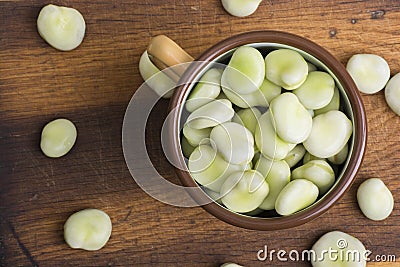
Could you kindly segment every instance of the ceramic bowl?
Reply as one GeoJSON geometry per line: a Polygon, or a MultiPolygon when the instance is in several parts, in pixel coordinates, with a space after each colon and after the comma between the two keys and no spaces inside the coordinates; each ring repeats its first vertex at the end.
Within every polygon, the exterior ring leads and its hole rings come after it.
{"type": "MultiPolygon", "coordinates": [[[[184,164],[185,160],[181,148],[181,131],[184,118],[184,105],[187,98],[201,76],[207,70],[216,62],[226,65],[235,49],[244,45],[255,47],[265,56],[268,52],[276,49],[287,48],[297,51],[308,61],[329,74],[333,77],[340,92],[341,98],[341,110],[344,111],[353,124],[353,133],[349,141],[349,154],[345,163],[340,166],[335,183],[329,191],[309,207],[289,216],[280,216],[274,212],[264,212],[255,216],[244,215],[234,212],[215,202],[201,206],[208,212],[218,218],[230,224],[245,228],[257,230],[274,230],[294,227],[305,223],[323,214],[339,200],[349,188],[354,180],[363,160],[367,136],[366,116],[361,98],[355,84],[343,65],[324,48],[307,39],[289,33],[273,31],[257,31],[255,32],[248,32],[231,37],[216,44],[207,50],[196,59],[196,64],[190,65],[180,79],[181,86],[176,89],[170,103],[170,110],[173,116],[168,130],[170,134],[173,155],[176,160],[184,164]]],[[[186,169],[177,168],[176,171],[182,184],[187,187],[200,187],[186,169]]],[[[208,197],[201,189],[191,193],[192,198],[201,203],[208,197]]]]}

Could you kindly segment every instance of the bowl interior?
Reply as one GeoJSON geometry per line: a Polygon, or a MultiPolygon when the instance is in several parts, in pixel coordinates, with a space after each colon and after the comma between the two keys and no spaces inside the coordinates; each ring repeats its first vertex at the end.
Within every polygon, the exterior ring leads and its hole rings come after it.
{"type": "MultiPolygon", "coordinates": [[[[366,133],[365,117],[363,107],[356,88],[353,82],[342,65],[327,52],[320,47],[307,40],[305,42],[310,42],[319,49],[322,49],[322,57],[328,56],[328,60],[322,60],[313,53],[314,51],[306,51],[298,46],[283,43],[273,42],[245,42],[232,48],[228,48],[220,53],[214,54],[212,60],[208,60],[192,69],[188,68],[189,78],[187,77],[180,90],[174,97],[175,101],[179,99],[176,106],[178,114],[176,118],[179,126],[175,131],[178,135],[178,142],[180,146],[179,132],[187,118],[188,114],[184,107],[184,103],[197,82],[206,71],[217,64],[227,65],[232,55],[236,48],[242,45],[247,45],[258,49],[264,57],[272,50],[281,49],[291,49],[297,51],[309,62],[315,65],[317,69],[329,73],[333,78],[340,93],[340,108],[348,117],[352,121],[353,129],[353,133],[348,142],[349,148],[348,156],[345,162],[341,164],[335,174],[337,179],[331,189],[310,206],[294,214],[282,217],[274,211],[265,211],[260,214],[254,216],[242,214],[234,212],[215,202],[205,205],[204,208],[217,217],[232,224],[246,228],[262,230],[271,230],[292,227],[303,223],[321,214],[325,211],[336,201],[341,197],[351,184],[360,165],[364,152],[366,133]]],[[[188,171],[179,171],[178,175],[185,186],[199,186],[190,175],[188,171]]],[[[301,41],[306,40],[296,36],[301,41]]],[[[180,157],[184,157],[180,151],[180,157]]]]}

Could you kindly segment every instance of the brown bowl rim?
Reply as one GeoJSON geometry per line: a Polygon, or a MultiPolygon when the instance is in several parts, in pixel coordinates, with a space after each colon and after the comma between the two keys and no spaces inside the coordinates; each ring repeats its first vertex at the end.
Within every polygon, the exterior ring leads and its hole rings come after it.
{"type": "MultiPolygon", "coordinates": [[[[300,36],[285,32],[275,31],[252,31],[236,35],[223,40],[208,49],[195,60],[202,63],[190,65],[178,82],[182,86],[177,87],[173,96],[170,102],[169,111],[175,110],[180,110],[178,107],[183,104],[186,91],[190,88],[190,84],[202,69],[220,55],[242,45],[257,43],[274,43],[288,45],[299,49],[317,58],[323,63],[334,73],[341,84],[347,95],[352,108],[354,127],[357,131],[353,132],[354,144],[351,159],[340,180],[332,190],[311,207],[289,216],[267,218],[246,216],[232,212],[216,203],[212,202],[202,206],[206,211],[223,221],[239,227],[256,230],[275,230],[291,228],[305,223],[319,216],[324,213],[348,191],[356,176],[362,163],[365,151],[367,138],[367,125],[363,103],[359,92],[353,80],[344,67],[332,54],[322,47],[311,41],[300,36]]],[[[180,148],[179,121],[179,112],[173,112],[173,116],[168,131],[172,134],[170,139],[173,150],[172,155],[176,161],[185,166],[183,155],[180,148]]],[[[187,187],[199,187],[187,170],[182,170],[176,167],[175,170],[182,184],[187,187]]],[[[197,193],[191,193],[192,198],[200,203],[207,197],[201,190],[196,190],[197,193]]]]}

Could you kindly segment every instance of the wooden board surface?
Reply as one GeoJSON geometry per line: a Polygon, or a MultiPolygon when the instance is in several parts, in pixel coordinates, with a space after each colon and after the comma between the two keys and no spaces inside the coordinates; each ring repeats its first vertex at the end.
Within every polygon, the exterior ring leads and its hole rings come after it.
{"type": "MultiPolygon", "coordinates": [[[[344,64],[354,53],[374,53],[382,56],[388,61],[393,75],[400,72],[400,2],[396,0],[388,1],[317,1],[306,0],[284,1],[264,0],[255,14],[246,18],[235,18],[226,13],[218,0],[117,1],[83,0],[55,1],[54,3],[73,7],[81,11],[87,22],[87,31],[83,44],[73,52],[59,52],[47,45],[38,35],[35,22],[40,9],[49,2],[31,0],[27,1],[0,1],[0,266],[212,266],[231,261],[248,266],[309,266],[308,262],[257,261],[257,252],[266,245],[269,249],[300,250],[308,249],[323,233],[333,230],[342,230],[359,238],[374,255],[394,255],[400,259],[400,213],[398,207],[400,200],[400,119],[386,106],[383,91],[371,96],[363,95],[368,121],[368,144],[364,162],[352,188],[335,206],[322,216],[311,222],[293,229],[269,232],[246,230],[229,225],[215,218],[201,208],[178,208],[161,203],[144,193],[133,180],[125,164],[121,144],[121,129],[125,109],[132,95],[142,82],[138,69],[138,59],[152,36],[166,34],[195,56],[220,40],[238,33],[253,30],[276,30],[287,31],[310,39],[326,48],[344,64]],[[63,240],[63,224],[71,213],[87,207],[99,208],[107,212],[113,221],[112,237],[102,250],[94,252],[70,249],[63,240]],[[358,185],[368,177],[381,177],[393,193],[395,200],[395,211],[386,221],[373,222],[363,216],[357,206],[355,195],[358,185]],[[67,156],[57,159],[49,159],[42,154],[39,147],[41,129],[48,121],[61,117],[68,118],[76,124],[79,136],[74,147],[67,156]]],[[[168,178],[175,179],[174,171],[164,158],[159,143],[159,133],[168,103],[163,101],[156,106],[147,128],[147,143],[158,170],[168,178]]]]}

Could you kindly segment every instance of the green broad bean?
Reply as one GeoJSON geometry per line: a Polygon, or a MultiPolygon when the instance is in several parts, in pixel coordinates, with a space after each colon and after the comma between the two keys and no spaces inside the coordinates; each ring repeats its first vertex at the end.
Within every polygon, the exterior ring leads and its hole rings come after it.
{"type": "Polygon", "coordinates": [[[358,204],[363,214],[368,218],[375,221],[385,220],[393,211],[394,202],[393,195],[381,179],[375,178],[370,178],[362,183],[359,187],[357,191],[357,198],[358,204]]]}
{"type": "Polygon", "coordinates": [[[238,111],[235,115],[232,121],[240,124],[244,126],[254,135],[255,131],[256,128],[258,124],[258,120],[261,115],[261,112],[256,108],[249,108],[247,109],[243,109],[238,111]]]}
{"type": "Polygon", "coordinates": [[[228,99],[234,104],[239,107],[242,108],[248,108],[257,106],[268,107],[268,102],[263,94],[260,90],[257,90],[251,93],[247,94],[240,94],[236,92],[225,87],[221,88],[228,99]]]}
{"type": "Polygon", "coordinates": [[[220,266],[221,267],[244,267],[244,266],[234,263],[225,263],[220,266]]]}
{"type": "Polygon", "coordinates": [[[250,167],[247,165],[237,165],[231,164],[227,162],[222,158],[220,154],[215,151],[211,146],[207,145],[199,145],[193,152],[189,157],[188,166],[190,172],[195,181],[207,188],[216,192],[219,192],[222,185],[226,179],[231,173],[239,171],[244,171],[250,167]]]}
{"type": "Polygon", "coordinates": [[[363,244],[356,238],[350,235],[340,231],[333,231],[325,234],[313,245],[311,249],[318,257],[312,257],[311,261],[312,267],[335,267],[339,266],[348,267],[366,267],[366,262],[367,252],[363,244]],[[328,256],[327,251],[332,251],[341,252],[335,254],[336,256],[332,257],[328,256]],[[325,254],[322,258],[321,256],[325,254]]]}
{"type": "MultiPolygon", "coordinates": [[[[272,100],[281,94],[282,88],[279,86],[273,83],[267,79],[264,79],[259,89],[269,104],[272,100]]],[[[264,103],[264,99],[263,98],[261,102],[264,103]]],[[[259,106],[263,106],[260,104],[259,102],[259,106]]]]}
{"type": "Polygon", "coordinates": [[[392,110],[394,112],[398,115],[400,116],[400,73],[398,73],[391,78],[387,84],[385,88],[385,98],[388,105],[392,110]]]}
{"type": "Polygon", "coordinates": [[[347,158],[348,154],[348,144],[346,144],[340,152],[333,156],[328,158],[328,161],[334,164],[339,165],[344,163],[347,158]]]}
{"type": "Polygon", "coordinates": [[[312,127],[312,118],[310,114],[299,101],[295,94],[287,92],[289,93],[284,93],[274,99],[271,103],[270,109],[272,117],[272,122],[275,128],[276,132],[281,139],[289,143],[297,144],[302,142],[306,140],[310,134],[312,127]]]}
{"type": "Polygon", "coordinates": [[[254,138],[251,132],[247,128],[240,124],[233,122],[226,122],[216,126],[211,130],[210,137],[212,144],[216,147],[218,151],[223,157],[227,161],[233,164],[241,164],[239,165],[247,164],[251,161],[254,155],[254,138]]]}
{"type": "Polygon", "coordinates": [[[211,68],[206,72],[204,74],[200,79],[198,83],[191,92],[185,103],[186,110],[192,112],[202,106],[210,102],[215,99],[219,96],[221,90],[220,83],[223,70],[215,68],[211,68]]]}
{"type": "Polygon", "coordinates": [[[298,88],[306,79],[308,75],[308,64],[301,55],[297,52],[293,50],[287,49],[279,49],[271,52],[266,56],[265,60],[265,64],[266,78],[270,81],[288,90],[292,90],[298,88]]]}
{"type": "Polygon", "coordinates": [[[158,95],[164,98],[170,98],[174,92],[173,88],[175,88],[176,84],[173,80],[169,78],[166,74],[162,72],[153,64],[149,58],[147,51],[144,51],[140,59],[139,64],[139,71],[143,79],[150,88],[158,95]]]}
{"type": "Polygon", "coordinates": [[[234,211],[243,213],[252,211],[256,209],[262,202],[267,196],[269,192],[269,187],[264,178],[258,171],[252,170],[242,171],[236,172],[230,175],[222,185],[220,193],[222,197],[222,201],[225,206],[229,209],[234,211]]]}
{"type": "Polygon", "coordinates": [[[221,0],[223,6],[226,11],[233,16],[239,17],[243,17],[248,16],[254,13],[257,9],[262,0],[221,0]]]}
{"type": "Polygon", "coordinates": [[[77,131],[75,125],[70,121],[66,119],[57,119],[48,123],[42,130],[40,146],[43,153],[47,156],[53,158],[57,158],[63,156],[69,152],[72,148],[75,143],[77,136],[77,131]]]}
{"type": "Polygon", "coordinates": [[[295,165],[299,163],[304,156],[306,152],[306,151],[303,145],[302,144],[298,144],[292,149],[284,159],[286,161],[290,168],[294,167],[295,165]]]}
{"type": "Polygon", "coordinates": [[[268,107],[270,102],[281,93],[281,87],[272,83],[266,79],[264,79],[259,89],[251,93],[247,94],[240,94],[228,88],[224,87],[222,89],[226,96],[232,103],[241,108],[248,108],[257,106],[262,107],[268,107]]]}
{"type": "Polygon", "coordinates": [[[101,249],[105,245],[109,239],[111,235],[112,229],[112,223],[110,217],[103,211],[96,209],[85,209],[71,215],[67,220],[64,225],[64,238],[67,244],[72,248],[82,249],[84,250],[93,251],[101,249]]]}
{"type": "Polygon", "coordinates": [[[249,94],[258,90],[262,83],[264,79],[265,75],[265,69],[264,60],[260,52],[255,48],[247,46],[243,46],[236,49],[231,58],[228,65],[225,69],[222,75],[221,82],[222,88],[226,88],[224,91],[226,95],[226,90],[230,90],[239,94],[249,94]]]}
{"type": "Polygon", "coordinates": [[[324,160],[312,160],[297,168],[292,171],[292,177],[291,175],[292,180],[301,179],[305,179],[310,181],[314,183],[318,187],[320,196],[324,194],[331,188],[335,181],[335,174],[331,166],[324,160]]]}
{"type": "Polygon", "coordinates": [[[371,54],[356,54],[351,57],[348,62],[346,68],[349,73],[353,79],[358,88],[362,93],[369,94],[373,94],[378,92],[384,88],[388,81],[390,77],[390,69],[388,64],[385,59],[377,55],[371,54]]]}
{"type": "Polygon", "coordinates": [[[316,116],[327,112],[333,110],[339,110],[340,104],[340,96],[339,91],[337,87],[335,87],[333,96],[329,104],[322,108],[314,110],[314,116],[316,116]]]}
{"type": "Polygon", "coordinates": [[[190,127],[188,124],[185,124],[182,131],[183,134],[186,138],[189,143],[190,144],[194,147],[198,146],[201,142],[202,140],[207,139],[211,136],[210,135],[212,128],[195,129],[190,127]]]}
{"type": "Polygon", "coordinates": [[[185,136],[182,136],[181,140],[181,144],[183,155],[187,158],[189,158],[193,151],[194,151],[195,147],[196,146],[192,146],[186,138],[185,136]]]}
{"type": "Polygon", "coordinates": [[[187,123],[189,127],[196,129],[201,129],[206,128],[213,127],[219,124],[229,121],[234,115],[234,111],[232,107],[232,103],[230,101],[223,99],[219,100],[215,100],[208,103],[192,112],[187,119],[187,123]]]}
{"type": "Polygon", "coordinates": [[[332,99],[334,92],[335,82],[331,76],[328,73],[319,71],[313,71],[308,74],[307,78],[303,84],[299,87],[293,91],[305,108],[310,109],[319,109],[324,107],[329,104],[332,99]]]}
{"type": "Polygon", "coordinates": [[[334,110],[323,114],[321,114],[313,118],[312,130],[309,136],[303,143],[304,146],[308,152],[317,157],[323,158],[327,158],[335,155],[341,151],[348,141],[352,133],[352,123],[343,112],[334,110]]]}
{"type": "Polygon", "coordinates": [[[278,214],[285,216],[290,215],[305,208],[309,206],[315,202],[319,194],[318,187],[311,182],[305,179],[297,179],[290,182],[282,189],[277,198],[275,204],[275,208],[278,214]]]}
{"type": "Polygon", "coordinates": [[[275,209],[275,203],[278,196],[282,189],[290,182],[290,178],[291,174],[289,165],[283,160],[276,161],[268,159],[262,156],[261,156],[255,166],[255,170],[259,171],[264,177],[269,186],[270,190],[269,194],[258,207],[264,210],[271,210],[275,209]]]}
{"type": "Polygon", "coordinates": [[[280,160],[285,158],[288,154],[295,146],[296,144],[289,143],[283,140],[276,134],[271,118],[270,111],[265,112],[259,119],[259,124],[256,128],[255,135],[255,142],[260,152],[266,157],[271,159],[280,160]]]}
{"type": "Polygon", "coordinates": [[[303,158],[303,164],[305,164],[309,162],[309,161],[316,160],[326,160],[323,158],[317,157],[311,154],[307,151],[306,151],[303,158]]]}
{"type": "Polygon", "coordinates": [[[86,26],[85,21],[81,13],[77,9],[49,4],[42,8],[37,19],[37,28],[40,35],[48,44],[57,49],[63,51],[69,51],[75,49],[82,43],[85,33],[86,26]]]}

